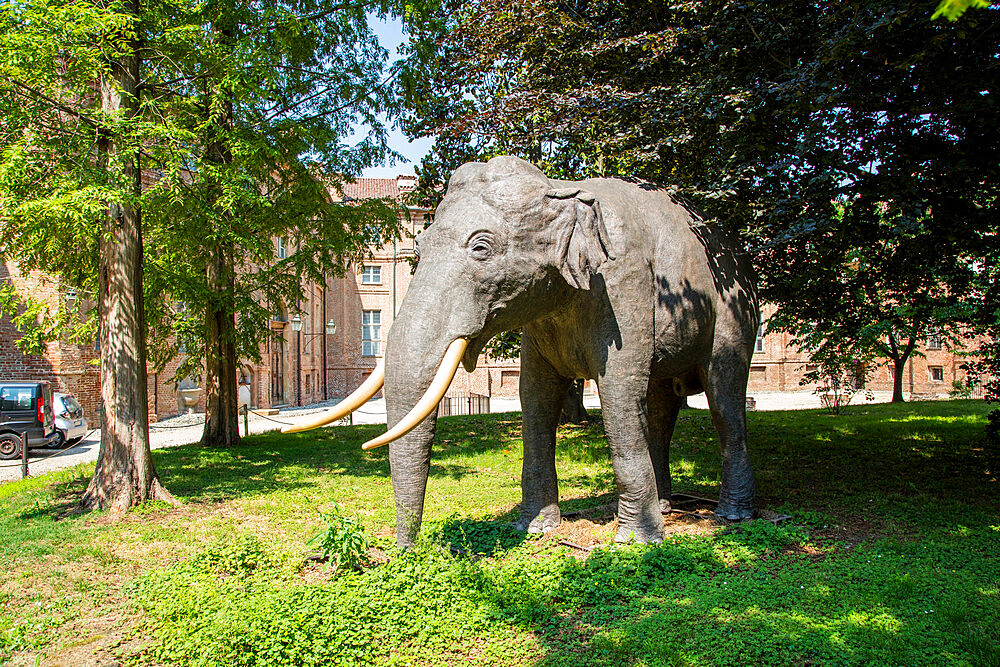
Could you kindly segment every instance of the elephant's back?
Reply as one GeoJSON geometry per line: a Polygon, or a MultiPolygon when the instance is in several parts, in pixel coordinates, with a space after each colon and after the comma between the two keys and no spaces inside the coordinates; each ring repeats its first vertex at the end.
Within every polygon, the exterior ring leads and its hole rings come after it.
{"type": "Polygon", "coordinates": [[[623,251],[644,254],[655,269],[668,269],[684,257],[683,267],[674,267],[688,274],[702,266],[707,271],[710,264],[721,260],[738,266],[737,256],[742,254],[731,238],[715,225],[706,223],[693,205],[659,185],[634,179],[597,178],[573,183],[557,182],[560,187],[570,186],[579,187],[593,193],[600,203],[605,223],[613,244],[617,242],[623,251]]]}
{"type": "Polygon", "coordinates": [[[657,340],[662,345],[683,348],[697,347],[719,324],[739,337],[755,337],[759,317],[755,274],[740,243],[717,225],[706,223],[694,207],[661,186],[640,181],[602,178],[584,181],[574,184],[594,193],[600,204],[616,256],[642,257],[648,262],[654,282],[657,340]]]}

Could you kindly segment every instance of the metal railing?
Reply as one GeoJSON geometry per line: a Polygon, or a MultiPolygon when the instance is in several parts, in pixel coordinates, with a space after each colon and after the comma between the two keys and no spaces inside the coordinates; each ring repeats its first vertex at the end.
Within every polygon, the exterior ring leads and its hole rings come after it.
{"type": "Polygon", "coordinates": [[[437,416],[442,417],[460,415],[486,414],[490,413],[490,397],[488,396],[473,393],[469,394],[452,396],[445,396],[439,404],[438,409],[437,416]]]}

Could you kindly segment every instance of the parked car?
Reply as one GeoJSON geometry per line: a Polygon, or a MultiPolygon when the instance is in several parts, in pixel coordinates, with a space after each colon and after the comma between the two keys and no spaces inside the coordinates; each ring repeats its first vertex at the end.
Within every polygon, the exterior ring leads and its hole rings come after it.
{"type": "Polygon", "coordinates": [[[88,424],[82,407],[75,397],[70,394],[55,392],[53,401],[57,439],[50,446],[58,448],[76,444],[85,436],[88,429],[88,424]]]}
{"type": "Polygon", "coordinates": [[[28,447],[50,446],[57,438],[53,406],[53,393],[50,383],[46,381],[0,381],[0,459],[12,459],[20,457],[21,447],[21,434],[27,431],[28,447]]]}

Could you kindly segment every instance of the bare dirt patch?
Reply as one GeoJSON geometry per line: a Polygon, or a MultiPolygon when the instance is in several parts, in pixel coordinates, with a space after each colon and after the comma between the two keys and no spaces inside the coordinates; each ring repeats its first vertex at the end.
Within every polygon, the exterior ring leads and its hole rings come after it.
{"type": "MultiPolygon", "coordinates": [[[[606,545],[613,542],[618,527],[616,502],[611,502],[601,506],[565,513],[558,529],[549,534],[550,538],[567,546],[587,551],[598,545],[606,545]]],[[[715,517],[711,509],[698,507],[683,511],[673,511],[664,513],[664,537],[676,535],[699,535],[712,533],[719,525],[726,525],[726,522],[715,517]]]]}
{"type": "Polygon", "coordinates": [[[844,513],[837,515],[834,525],[813,531],[813,536],[820,539],[841,542],[854,546],[862,542],[891,536],[904,541],[908,541],[917,538],[918,532],[913,526],[897,518],[887,519],[883,517],[871,516],[862,516],[858,513],[844,513]]]}
{"type": "Polygon", "coordinates": [[[43,667],[109,667],[119,664],[118,656],[138,653],[142,646],[141,642],[131,637],[131,632],[136,622],[136,617],[118,612],[102,615],[94,615],[78,617],[61,628],[66,639],[53,653],[29,654],[14,660],[13,665],[39,665],[43,667]],[[40,661],[36,662],[37,657],[41,657],[40,661]]]}

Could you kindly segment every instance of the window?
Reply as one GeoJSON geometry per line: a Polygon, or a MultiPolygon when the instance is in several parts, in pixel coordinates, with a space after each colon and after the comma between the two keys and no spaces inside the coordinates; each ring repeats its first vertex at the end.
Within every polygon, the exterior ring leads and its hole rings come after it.
{"type": "Polygon", "coordinates": [[[754,350],[756,352],[764,352],[764,325],[763,323],[758,327],[754,350]]]}
{"type": "Polygon", "coordinates": [[[434,212],[426,212],[424,215],[423,229],[427,229],[433,223],[434,219],[434,212]]]}
{"type": "Polygon", "coordinates": [[[932,382],[943,382],[944,378],[943,367],[939,366],[930,366],[929,368],[930,378],[932,382]]]}
{"type": "Polygon", "coordinates": [[[939,332],[932,332],[927,336],[926,343],[926,348],[929,350],[938,350],[942,349],[942,334],[939,332]]]}
{"type": "Polygon", "coordinates": [[[364,265],[361,275],[361,284],[369,284],[376,285],[381,284],[381,266],[375,265],[364,265]]]}
{"type": "Polygon", "coordinates": [[[287,252],[286,243],[284,238],[280,237],[276,239],[276,255],[278,259],[285,259],[287,256],[287,252]]]}
{"type": "Polygon", "coordinates": [[[362,356],[379,356],[381,352],[380,350],[381,334],[381,310],[362,310],[362,356]]]}
{"type": "Polygon", "coordinates": [[[36,408],[34,402],[37,397],[37,387],[5,387],[0,390],[0,410],[8,411],[21,410],[28,410],[36,408]]]}

